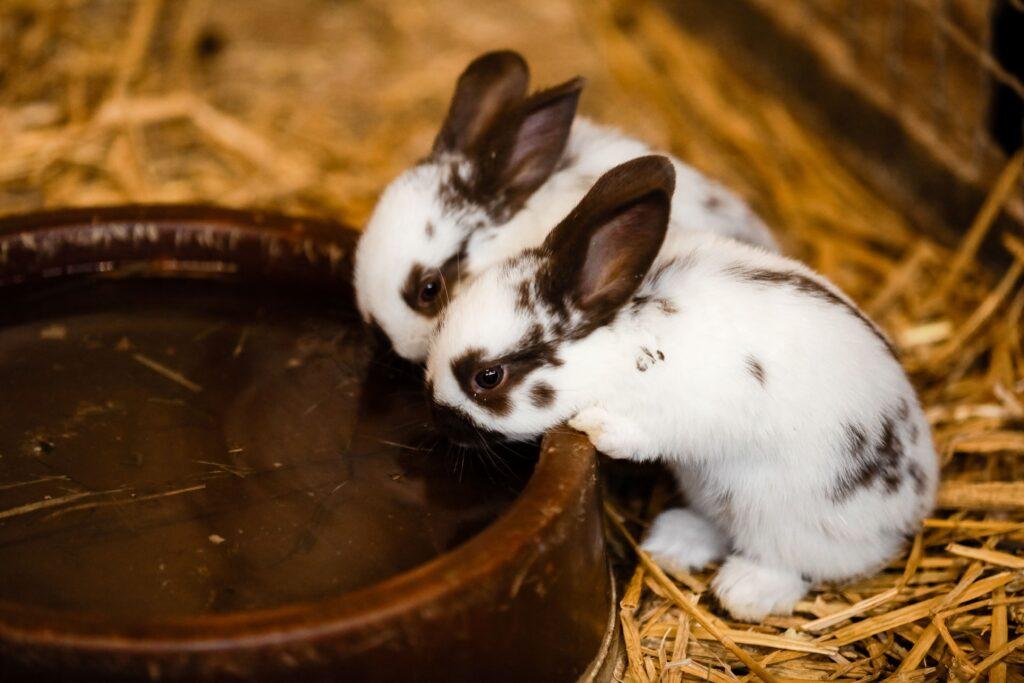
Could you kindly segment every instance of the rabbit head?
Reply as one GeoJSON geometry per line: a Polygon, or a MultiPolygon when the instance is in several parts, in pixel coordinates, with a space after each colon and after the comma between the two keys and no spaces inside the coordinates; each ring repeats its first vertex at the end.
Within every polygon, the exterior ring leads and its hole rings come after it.
{"type": "Polygon", "coordinates": [[[602,333],[633,297],[654,262],[666,235],[675,175],[671,162],[662,156],[647,156],[619,165],[601,177],[573,211],[550,233],[541,247],[524,252],[477,277],[447,308],[431,344],[427,367],[427,379],[436,422],[454,441],[473,446],[480,438],[531,439],[570,417],[587,398],[574,390],[580,376],[601,372],[603,361],[587,352],[587,339],[602,333]]]}
{"type": "Polygon", "coordinates": [[[436,317],[451,299],[461,280],[471,272],[471,237],[480,230],[507,223],[556,169],[569,135],[583,82],[579,78],[527,97],[529,71],[523,58],[510,50],[484,54],[471,63],[458,80],[450,108],[429,156],[394,180],[382,194],[356,251],[354,278],[358,305],[364,319],[384,332],[399,355],[416,362],[425,360],[428,338],[436,324],[436,317]]]}

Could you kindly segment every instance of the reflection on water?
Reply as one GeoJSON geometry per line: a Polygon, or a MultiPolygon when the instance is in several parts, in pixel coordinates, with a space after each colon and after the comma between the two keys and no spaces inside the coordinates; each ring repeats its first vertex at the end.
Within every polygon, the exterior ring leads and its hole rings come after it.
{"type": "Polygon", "coordinates": [[[97,611],[130,620],[160,615],[187,615],[271,607],[334,595],[375,582],[433,558],[487,525],[508,505],[529,474],[527,457],[502,457],[501,467],[481,467],[477,459],[452,452],[431,433],[416,368],[374,358],[354,315],[346,307],[315,297],[199,281],[123,281],[65,283],[6,294],[0,335],[0,599],[59,609],[97,611]]]}

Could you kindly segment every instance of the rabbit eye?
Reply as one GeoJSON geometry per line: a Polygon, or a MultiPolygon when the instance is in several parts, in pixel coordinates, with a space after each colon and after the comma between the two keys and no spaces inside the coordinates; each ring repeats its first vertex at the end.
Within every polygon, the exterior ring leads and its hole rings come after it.
{"type": "Polygon", "coordinates": [[[504,367],[499,365],[486,368],[478,371],[473,378],[474,388],[483,391],[489,391],[497,388],[504,383],[507,374],[504,367]]]}
{"type": "Polygon", "coordinates": [[[420,307],[427,306],[433,303],[441,293],[443,288],[443,281],[440,274],[435,273],[428,276],[421,282],[417,297],[420,307]]]}

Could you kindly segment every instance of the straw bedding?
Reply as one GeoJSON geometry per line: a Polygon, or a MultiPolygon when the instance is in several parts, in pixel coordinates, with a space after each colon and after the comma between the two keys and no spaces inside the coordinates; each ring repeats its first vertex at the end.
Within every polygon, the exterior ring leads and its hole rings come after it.
{"type": "Polygon", "coordinates": [[[705,589],[713,572],[669,577],[631,547],[647,519],[669,501],[672,488],[660,480],[650,496],[615,495],[608,503],[609,539],[625,570],[621,614],[625,648],[616,676],[628,681],[771,679],[1024,681],[1024,353],[1021,346],[1024,240],[1000,235],[1010,266],[990,271],[976,260],[978,246],[1021,174],[1021,155],[1011,159],[978,218],[958,244],[943,244],[922,235],[834,159],[829,142],[803,127],[783,102],[739,77],[725,50],[712,48],[668,20],[655,4],[513,0],[505,3],[293,0],[178,0],[6,0],[0,9],[0,212],[9,213],[47,206],[145,202],[211,201],[229,205],[268,207],[362,223],[386,180],[427,151],[456,74],[477,53],[500,46],[518,48],[531,59],[536,84],[550,84],[580,72],[588,77],[583,110],[671,150],[742,193],[779,230],[788,253],[802,258],[840,284],[890,333],[924,400],[945,470],[939,508],[906,553],[881,574],[854,584],[817,589],[790,615],[752,626],[727,620],[705,589]]]}

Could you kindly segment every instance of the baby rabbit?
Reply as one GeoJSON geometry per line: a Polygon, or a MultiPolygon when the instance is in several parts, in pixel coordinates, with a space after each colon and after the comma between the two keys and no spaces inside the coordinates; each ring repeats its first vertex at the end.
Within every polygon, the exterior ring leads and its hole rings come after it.
{"type": "MultiPolygon", "coordinates": [[[[582,197],[597,177],[617,164],[650,152],[644,144],[581,118],[574,120],[583,80],[578,78],[526,97],[529,74],[524,59],[512,51],[486,53],[472,62],[459,78],[450,108],[429,156],[394,180],[382,195],[358,245],[355,262],[355,284],[358,304],[364,319],[382,329],[399,355],[418,363],[426,359],[427,340],[436,323],[436,316],[461,286],[493,264],[540,244],[551,229],[582,197]]],[[[674,160],[677,174],[685,181],[685,191],[677,193],[673,205],[673,229],[712,231],[777,250],[769,229],[736,197],[689,166],[674,160]]]]}
{"type": "Polygon", "coordinates": [[[611,458],[664,461],[676,473],[689,507],[664,512],[651,527],[643,546],[662,566],[693,569],[724,558],[712,586],[722,605],[736,618],[752,620],[790,611],[813,582],[847,579],[877,569],[898,552],[932,506],[937,486],[937,457],[916,395],[884,334],[833,284],[794,260],[701,231],[667,232],[674,188],[673,164],[665,157],[649,156],[625,163],[606,173],[538,248],[527,250],[479,276],[447,307],[431,344],[426,375],[437,424],[457,441],[471,445],[480,438],[531,439],[566,420],[611,458]]]}

